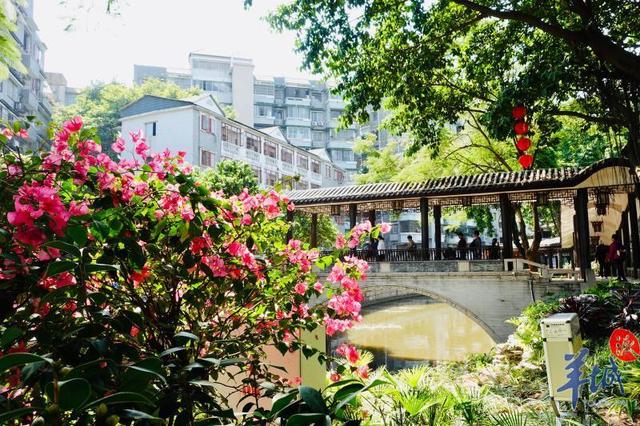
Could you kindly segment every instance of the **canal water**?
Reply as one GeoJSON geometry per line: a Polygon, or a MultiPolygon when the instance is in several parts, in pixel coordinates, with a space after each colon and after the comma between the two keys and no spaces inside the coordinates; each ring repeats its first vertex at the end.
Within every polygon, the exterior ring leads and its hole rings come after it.
{"type": "Polygon", "coordinates": [[[373,368],[384,365],[392,371],[427,363],[433,364],[442,361],[463,361],[468,355],[489,352],[496,344],[487,333],[469,317],[449,305],[421,295],[415,295],[404,299],[387,302],[363,308],[363,321],[347,332],[335,337],[328,343],[332,352],[339,344],[346,341],[372,353],[374,357],[373,368]]]}

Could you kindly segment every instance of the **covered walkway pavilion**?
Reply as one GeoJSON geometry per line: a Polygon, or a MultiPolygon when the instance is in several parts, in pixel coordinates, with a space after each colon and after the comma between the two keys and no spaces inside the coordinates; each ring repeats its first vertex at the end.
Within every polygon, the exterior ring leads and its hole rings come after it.
{"type": "MultiPolygon", "coordinates": [[[[355,226],[359,216],[368,218],[374,224],[377,211],[401,211],[405,209],[415,209],[420,211],[422,245],[415,250],[388,250],[383,260],[393,262],[427,262],[451,260],[495,261],[496,252],[457,253],[452,257],[451,248],[442,247],[442,207],[454,206],[497,205],[500,210],[501,243],[498,258],[504,260],[522,256],[514,245],[516,234],[514,207],[518,203],[536,203],[541,206],[557,200],[561,203],[561,251],[570,257],[572,267],[578,267],[584,280],[589,278],[594,249],[599,239],[608,245],[612,234],[619,233],[627,250],[627,267],[632,267],[636,278],[640,267],[640,236],[638,232],[638,177],[630,163],[623,159],[607,159],[585,168],[542,169],[448,177],[416,183],[384,183],[289,191],[287,195],[297,207],[296,211],[311,215],[311,244],[316,247],[318,214],[337,216],[348,215],[350,227],[355,226]],[[433,219],[435,234],[433,247],[429,247],[429,216],[433,219]]],[[[538,260],[552,267],[559,267],[562,254],[558,252],[556,260],[550,254],[538,260]]]]}

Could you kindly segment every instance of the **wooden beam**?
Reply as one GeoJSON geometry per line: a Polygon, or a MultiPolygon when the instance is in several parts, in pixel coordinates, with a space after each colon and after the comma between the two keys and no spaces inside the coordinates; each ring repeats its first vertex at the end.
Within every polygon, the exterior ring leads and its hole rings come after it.
{"type": "Polygon", "coordinates": [[[349,213],[350,229],[352,229],[356,226],[357,222],[357,204],[349,204],[349,213]]]}
{"type": "Polygon", "coordinates": [[[436,254],[435,259],[437,260],[441,259],[442,251],[442,240],[441,235],[442,237],[441,226],[441,206],[435,205],[433,207],[434,229],[434,246],[436,250],[436,254]]]}
{"type": "Polygon", "coordinates": [[[421,198],[420,201],[421,225],[421,229],[422,253],[424,259],[428,259],[429,239],[429,234],[428,211],[428,198],[421,198]]]}
{"type": "Polygon", "coordinates": [[[513,238],[514,210],[510,200],[508,194],[500,194],[500,205],[502,228],[502,258],[513,258],[513,238]]]}
{"type": "Polygon", "coordinates": [[[578,255],[582,279],[587,280],[587,270],[590,270],[590,249],[589,230],[588,207],[588,196],[587,189],[583,188],[577,190],[574,205],[576,216],[576,227],[575,231],[577,236],[578,248],[578,255]]]}
{"type": "Polygon", "coordinates": [[[631,248],[632,262],[634,273],[634,278],[638,278],[640,269],[640,237],[638,223],[638,217],[636,203],[636,193],[628,193],[629,218],[631,233],[631,248]]]}

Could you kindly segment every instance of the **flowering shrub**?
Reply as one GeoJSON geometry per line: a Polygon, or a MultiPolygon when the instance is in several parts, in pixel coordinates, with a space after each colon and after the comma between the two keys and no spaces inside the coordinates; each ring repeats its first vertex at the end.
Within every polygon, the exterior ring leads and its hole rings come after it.
{"type": "MultiPolygon", "coordinates": [[[[265,345],[274,345],[282,352],[301,350],[307,357],[318,352],[300,340],[300,332],[325,325],[328,334],[347,329],[360,319],[361,293],[357,282],[366,278],[367,263],[351,256],[337,261],[340,252],[319,259],[318,252],[294,240],[284,241],[289,227],[283,213],[295,207],[274,190],[251,195],[247,191],[228,197],[196,180],[182,154],[152,153],[142,134],[132,133],[130,143],[120,138],[111,146],[114,152],[134,151],[136,156],[115,161],[102,152],[92,130],[86,128],[78,117],[58,127],[50,151],[27,155],[6,149],[27,136],[28,123],[5,129],[0,136],[3,154],[0,171],[3,193],[0,199],[0,351],[0,423],[67,424],[130,424],[137,420],[178,425],[237,421],[226,399],[235,394],[243,397],[245,412],[259,405],[260,401],[286,384],[265,361],[265,345]],[[332,268],[329,282],[319,283],[313,267],[332,268]],[[310,306],[310,298],[326,297],[328,303],[310,306]]],[[[346,240],[365,239],[372,225],[361,225],[346,240]]],[[[337,245],[344,248],[342,236],[337,245]]]]}

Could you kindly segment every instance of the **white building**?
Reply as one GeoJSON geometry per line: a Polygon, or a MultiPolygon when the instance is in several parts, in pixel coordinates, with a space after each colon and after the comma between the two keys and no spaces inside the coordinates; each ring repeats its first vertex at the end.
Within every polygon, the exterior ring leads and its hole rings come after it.
{"type": "Polygon", "coordinates": [[[222,160],[229,159],[248,163],[254,171],[261,186],[272,186],[280,181],[286,182],[297,176],[294,185],[295,189],[303,189],[342,185],[345,181],[345,171],[331,162],[326,155],[318,155],[293,146],[277,127],[258,130],[234,120],[227,118],[211,93],[182,100],[171,99],[147,95],[121,109],[122,134],[126,136],[131,132],[142,130],[152,151],[156,153],[168,148],[171,152],[186,151],[186,161],[201,167],[211,167],[222,160]]]}
{"type": "Polygon", "coordinates": [[[50,90],[50,95],[54,102],[62,106],[67,106],[75,103],[80,92],[80,90],[69,86],[65,77],[62,73],[50,72],[46,72],[45,74],[50,90]]]}

